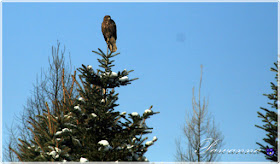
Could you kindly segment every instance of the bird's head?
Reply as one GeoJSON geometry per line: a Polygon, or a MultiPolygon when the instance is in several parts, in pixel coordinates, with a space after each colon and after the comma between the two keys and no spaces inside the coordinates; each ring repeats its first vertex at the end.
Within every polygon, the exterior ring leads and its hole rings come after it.
{"type": "Polygon", "coordinates": [[[112,18],[108,15],[107,15],[104,17],[104,21],[108,21],[112,18]]]}

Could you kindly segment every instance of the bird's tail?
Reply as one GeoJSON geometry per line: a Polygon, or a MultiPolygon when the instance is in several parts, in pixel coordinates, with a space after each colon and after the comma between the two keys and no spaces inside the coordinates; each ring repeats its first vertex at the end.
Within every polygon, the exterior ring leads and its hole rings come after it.
{"type": "Polygon", "coordinates": [[[115,38],[111,37],[109,41],[109,42],[108,46],[111,52],[116,52],[117,50],[116,42],[115,38]]]}

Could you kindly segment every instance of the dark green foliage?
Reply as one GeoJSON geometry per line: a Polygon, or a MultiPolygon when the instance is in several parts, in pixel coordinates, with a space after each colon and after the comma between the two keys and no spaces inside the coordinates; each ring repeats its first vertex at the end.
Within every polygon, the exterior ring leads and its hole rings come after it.
{"type": "Polygon", "coordinates": [[[118,99],[118,95],[113,88],[127,85],[137,78],[129,80],[127,76],[133,71],[126,71],[126,70],[116,73],[111,71],[114,60],[110,59],[119,53],[113,54],[112,53],[105,55],[99,48],[99,52],[92,51],[101,56],[102,59],[98,59],[100,66],[104,70],[98,69],[95,71],[89,66],[83,66],[79,70],[81,74],[80,77],[82,84],[79,88],[80,95],[83,99],[81,101],[77,101],[73,109],[79,109],[77,110],[73,110],[74,117],[76,117],[78,121],[77,127],[80,131],[80,140],[83,144],[83,149],[80,156],[87,158],[90,161],[145,161],[145,157],[143,156],[149,146],[144,145],[143,142],[148,138],[143,138],[142,135],[150,133],[152,128],[148,128],[145,123],[145,120],[157,112],[145,113],[142,116],[129,114],[128,116],[117,111],[113,108],[119,106],[115,103],[118,99]],[[98,142],[106,140],[109,144],[108,146],[103,146],[98,142]]]}
{"type": "Polygon", "coordinates": [[[37,115],[37,119],[30,117],[30,121],[27,122],[31,125],[27,128],[33,133],[33,138],[30,140],[19,139],[20,142],[19,147],[19,151],[12,150],[17,156],[20,161],[54,161],[73,160],[77,151],[79,151],[79,147],[77,147],[74,141],[75,137],[71,132],[67,131],[68,128],[71,131],[72,126],[70,118],[66,113],[70,110],[68,106],[71,106],[71,100],[65,100],[70,97],[66,92],[64,101],[55,101],[53,106],[57,107],[53,110],[53,114],[51,114],[50,109],[47,102],[45,112],[41,115],[37,115]]]}
{"type": "MultiPolygon", "coordinates": [[[[266,159],[273,161],[277,161],[278,157],[278,147],[277,149],[278,142],[277,133],[278,125],[277,127],[278,121],[277,122],[278,113],[277,115],[278,106],[278,102],[277,104],[278,98],[278,86],[271,82],[271,88],[274,92],[270,94],[264,94],[264,96],[268,97],[268,99],[273,102],[268,102],[268,104],[275,110],[269,110],[265,108],[261,107],[261,108],[265,113],[265,114],[258,112],[258,117],[262,119],[262,122],[264,122],[264,125],[260,126],[256,125],[255,126],[267,132],[266,136],[267,137],[262,140],[266,142],[266,145],[263,145],[258,142],[257,143],[260,147],[261,148],[261,152],[265,154],[266,159]],[[269,148],[273,148],[274,152],[275,153],[271,156],[267,155],[266,149],[268,149],[269,148]]],[[[271,68],[271,71],[276,72],[276,76],[275,78],[278,85],[278,74],[277,63],[274,63],[275,67],[276,68],[271,68]]]]}

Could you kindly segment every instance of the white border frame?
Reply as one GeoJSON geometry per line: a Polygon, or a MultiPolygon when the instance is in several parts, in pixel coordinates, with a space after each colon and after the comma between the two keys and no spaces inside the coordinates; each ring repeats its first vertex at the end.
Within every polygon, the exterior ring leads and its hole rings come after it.
{"type": "Polygon", "coordinates": [[[180,2],[234,2],[232,3],[239,2],[260,2],[264,3],[273,2],[279,2],[279,0],[0,0],[3,2],[39,2],[75,2],[79,3],[84,2],[118,2],[116,3],[123,2],[129,2],[133,3],[138,2],[146,2],[144,3],[151,2],[169,2],[173,3],[180,2]]]}
{"type": "MultiPolygon", "coordinates": [[[[280,30],[279,28],[280,24],[279,22],[280,18],[280,14],[279,10],[280,6],[279,0],[0,0],[0,20],[1,18],[0,27],[0,38],[1,36],[0,43],[0,162],[3,163],[3,157],[2,146],[2,101],[2,70],[3,66],[2,59],[2,48],[3,43],[2,41],[3,37],[2,32],[2,24],[3,16],[2,14],[3,10],[2,5],[3,7],[3,2],[6,3],[11,3],[16,2],[20,3],[31,2],[35,3],[46,2],[53,2],[51,3],[58,2],[75,2],[79,3],[86,2],[122,2],[129,2],[133,3],[138,2],[158,2],[156,3],[163,2],[168,2],[172,3],[183,2],[220,2],[224,3],[229,2],[235,3],[246,2],[252,2],[256,3],[257,2],[266,3],[277,2],[278,4],[277,11],[278,19],[277,17],[278,23],[278,61],[277,59],[278,65],[278,71],[280,67],[280,41],[279,36],[280,30]]],[[[278,141],[278,162],[118,162],[116,163],[122,164],[122,163],[126,164],[133,163],[133,164],[140,163],[167,164],[194,164],[198,163],[207,164],[263,164],[273,164],[280,163],[279,154],[280,156],[279,150],[280,144],[279,139],[278,141]]],[[[279,106],[280,108],[279,99],[278,102],[278,139],[280,138],[279,132],[280,130],[280,122],[279,124],[280,117],[279,106]]],[[[34,164],[34,162],[4,162],[4,163],[15,164],[20,164],[22,163],[29,164],[27,163],[34,164]]],[[[117,162],[87,162],[89,163],[93,163],[94,164],[99,163],[106,164],[114,164],[117,162]]],[[[61,163],[59,162],[35,162],[40,164],[40,163],[44,164],[49,163],[61,163]]],[[[278,87],[280,83],[279,71],[278,73],[278,85],[277,83],[278,87]]],[[[69,163],[81,163],[79,162],[66,162],[69,163]]],[[[278,98],[280,94],[280,90],[278,90],[278,98]]]]}
{"type": "Polygon", "coordinates": [[[3,99],[2,92],[2,65],[3,67],[2,60],[2,44],[3,46],[2,41],[3,36],[2,33],[2,19],[3,21],[2,13],[3,9],[2,11],[2,0],[1,0],[0,5],[0,20],[1,18],[0,25],[0,38],[1,36],[0,43],[0,162],[4,161],[3,160],[3,154],[2,149],[3,151],[2,138],[3,140],[2,135],[2,119],[3,121],[2,116],[2,97],[3,99]]]}

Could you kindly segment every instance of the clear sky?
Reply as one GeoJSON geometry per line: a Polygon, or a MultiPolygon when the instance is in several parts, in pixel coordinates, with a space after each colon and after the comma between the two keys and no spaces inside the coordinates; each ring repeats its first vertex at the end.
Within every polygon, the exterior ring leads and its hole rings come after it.
{"type": "MultiPolygon", "coordinates": [[[[143,113],[150,105],[154,106],[153,110],[161,112],[148,120],[148,124],[155,129],[149,139],[156,135],[159,139],[149,150],[146,155],[149,160],[154,162],[165,161],[174,162],[176,149],[175,139],[181,137],[186,112],[191,110],[192,86],[198,87],[200,75],[200,64],[204,66],[204,71],[202,87],[202,96],[209,97],[209,110],[215,118],[225,138],[225,149],[253,149],[260,148],[256,145],[257,141],[261,142],[266,133],[253,125],[262,123],[257,116],[260,107],[269,107],[263,93],[271,93],[270,82],[274,80],[275,74],[269,70],[277,60],[277,3],[3,3],[3,145],[7,138],[5,126],[9,126],[17,113],[21,112],[28,96],[30,96],[37,76],[42,68],[47,68],[48,58],[51,54],[51,46],[56,45],[58,39],[66,47],[66,51],[70,52],[73,65],[77,68],[84,64],[97,68],[97,56],[90,51],[100,48],[106,51],[106,45],[101,32],[101,25],[104,15],[110,15],[116,21],[118,38],[117,42],[118,50],[121,54],[115,58],[116,62],[115,72],[125,69],[132,69],[136,71],[130,74],[131,78],[137,77],[141,78],[128,86],[117,89],[120,94],[118,103],[121,105],[116,109],[122,111],[143,113]]],[[[223,155],[220,161],[266,161],[262,154],[260,155],[223,155]]]]}

